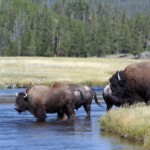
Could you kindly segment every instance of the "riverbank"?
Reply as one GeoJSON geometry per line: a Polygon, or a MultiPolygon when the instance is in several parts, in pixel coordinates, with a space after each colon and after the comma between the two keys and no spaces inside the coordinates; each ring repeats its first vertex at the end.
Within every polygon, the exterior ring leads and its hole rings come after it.
{"type": "Polygon", "coordinates": [[[121,137],[127,138],[131,140],[136,140],[142,142],[143,142],[145,148],[148,150],[150,149],[150,118],[149,120],[150,114],[150,110],[149,106],[145,106],[145,104],[138,104],[130,107],[126,107],[112,110],[100,118],[100,125],[102,130],[118,133],[121,137]]]}
{"type": "Polygon", "coordinates": [[[118,70],[124,69],[127,65],[141,60],[130,59],[108,58],[95,58],[97,57],[89,58],[75,58],[55,57],[0,57],[0,79],[1,77],[0,83],[0,87],[3,88],[17,88],[40,84],[46,84],[50,85],[57,81],[76,84],[87,84],[91,86],[102,86],[108,83],[108,81],[112,74],[118,70]]]}

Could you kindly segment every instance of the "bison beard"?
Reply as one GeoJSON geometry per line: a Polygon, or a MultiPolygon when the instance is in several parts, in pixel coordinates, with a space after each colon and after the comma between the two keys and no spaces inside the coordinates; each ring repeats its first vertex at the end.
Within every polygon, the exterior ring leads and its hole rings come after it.
{"type": "Polygon", "coordinates": [[[145,61],[147,62],[140,62],[129,65],[122,71],[117,71],[110,79],[110,87],[113,95],[119,98],[120,97],[124,102],[129,104],[130,105],[131,105],[138,102],[144,102],[147,104],[149,104],[150,100],[150,61],[145,61]]]}
{"type": "Polygon", "coordinates": [[[53,87],[51,88],[47,86],[41,85],[39,86],[35,86],[27,89],[25,93],[23,92],[19,93],[17,97],[16,98],[16,108],[15,108],[18,112],[29,111],[36,118],[38,122],[42,122],[45,121],[46,117],[46,113],[57,113],[58,115],[58,117],[65,117],[62,119],[66,119],[66,115],[69,118],[74,118],[74,96],[73,91],[68,88],[64,87],[61,88],[57,87],[53,87]]]}

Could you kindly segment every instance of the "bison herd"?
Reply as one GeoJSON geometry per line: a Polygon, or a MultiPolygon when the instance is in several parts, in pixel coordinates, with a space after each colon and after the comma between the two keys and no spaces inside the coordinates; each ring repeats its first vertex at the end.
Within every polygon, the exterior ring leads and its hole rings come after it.
{"type": "MultiPolygon", "coordinates": [[[[97,101],[97,96],[95,92],[92,88],[88,86],[78,85],[69,85],[64,83],[56,82],[53,86],[49,87],[50,86],[40,85],[27,88],[25,92],[21,92],[17,94],[15,108],[19,113],[26,111],[28,111],[36,118],[38,122],[42,122],[46,120],[46,113],[57,113],[58,118],[65,120],[68,118],[72,119],[75,117],[75,113],[74,109],[77,109],[83,106],[87,114],[87,117],[90,117],[91,105],[93,98],[97,104],[101,106],[98,100],[97,101]]],[[[145,102],[146,104],[150,104],[150,61],[146,61],[144,62],[140,62],[131,64],[127,66],[124,70],[118,71],[110,77],[108,86],[107,84],[102,92],[103,98],[105,102],[107,107],[107,112],[111,109],[113,105],[118,106],[131,105],[140,102],[145,102]]]]}
{"type": "Polygon", "coordinates": [[[75,115],[74,109],[77,109],[83,106],[87,114],[87,117],[90,117],[90,113],[92,100],[94,98],[96,103],[99,105],[101,104],[98,102],[96,94],[94,90],[88,86],[74,85],[70,85],[62,83],[57,82],[51,87],[43,85],[34,86],[29,88],[27,88],[25,92],[21,92],[17,94],[15,108],[19,113],[26,111],[29,111],[37,120],[37,122],[41,122],[45,121],[46,117],[46,113],[57,113],[58,118],[61,119],[65,120],[68,118],[72,119],[76,116],[75,115]]]}

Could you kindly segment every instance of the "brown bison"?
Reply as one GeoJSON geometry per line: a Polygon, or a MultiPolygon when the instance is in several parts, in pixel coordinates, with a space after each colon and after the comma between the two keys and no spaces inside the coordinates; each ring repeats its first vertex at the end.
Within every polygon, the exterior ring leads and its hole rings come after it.
{"type": "MultiPolygon", "coordinates": [[[[46,117],[46,113],[57,113],[59,118],[65,116],[63,117],[73,118],[75,113],[74,112],[74,93],[69,88],[65,88],[61,87],[62,88],[43,86],[45,85],[40,85],[38,86],[34,86],[30,88],[29,88],[24,92],[19,93],[17,97],[16,98],[16,107],[15,109],[20,113],[24,111],[28,111],[35,116],[38,122],[40,122],[45,121],[46,117]]],[[[62,119],[67,119],[65,118],[64,118],[62,119]]]]}
{"type": "Polygon", "coordinates": [[[144,61],[146,62],[142,62],[134,63],[129,65],[122,71],[117,71],[110,79],[110,87],[113,95],[123,100],[123,102],[127,103],[130,105],[139,102],[143,102],[143,101],[147,104],[149,104],[150,102],[150,61],[144,61]]]}
{"type": "Polygon", "coordinates": [[[77,111],[81,106],[83,106],[87,114],[87,117],[90,117],[91,105],[93,99],[94,97],[95,102],[99,105],[101,104],[98,101],[97,96],[94,90],[90,87],[86,85],[87,86],[81,85],[70,85],[63,83],[59,82],[55,82],[57,83],[54,83],[53,87],[63,87],[61,86],[72,89],[74,93],[75,97],[74,107],[77,111]]]}

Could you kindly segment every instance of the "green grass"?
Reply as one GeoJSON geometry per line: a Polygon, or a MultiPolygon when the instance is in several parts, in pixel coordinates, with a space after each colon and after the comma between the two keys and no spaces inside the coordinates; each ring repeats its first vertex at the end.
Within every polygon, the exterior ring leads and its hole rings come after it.
{"type": "Polygon", "coordinates": [[[129,64],[137,61],[139,60],[129,59],[123,59],[101,58],[68,58],[60,57],[62,58],[56,57],[0,57],[0,85],[1,87],[5,87],[7,85],[13,84],[22,85],[29,86],[27,85],[46,84],[51,84],[55,82],[55,81],[59,81],[69,83],[76,83],[94,85],[104,85],[109,82],[108,81],[112,74],[117,70],[123,69],[129,64]]]}
{"type": "Polygon", "coordinates": [[[130,107],[126,107],[112,110],[100,118],[100,125],[103,130],[114,132],[119,134],[119,135],[129,139],[140,141],[144,143],[145,148],[150,149],[150,110],[149,106],[145,106],[145,104],[138,104],[130,107]]]}

